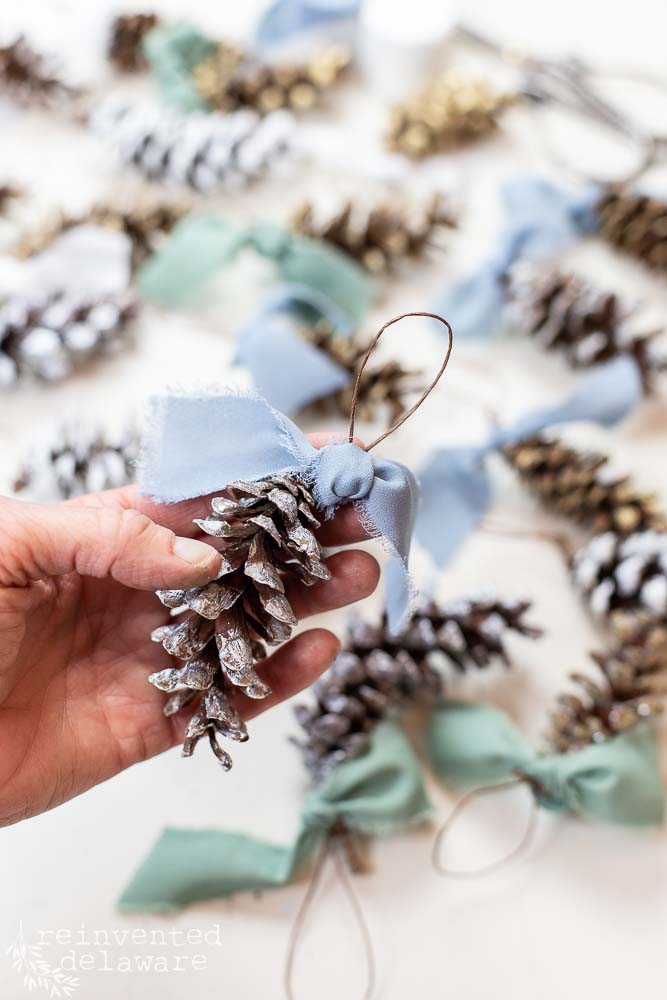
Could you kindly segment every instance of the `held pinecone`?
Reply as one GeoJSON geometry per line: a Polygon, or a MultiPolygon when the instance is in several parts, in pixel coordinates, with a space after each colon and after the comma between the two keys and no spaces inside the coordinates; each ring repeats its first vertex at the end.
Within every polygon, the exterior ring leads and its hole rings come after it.
{"type": "Polygon", "coordinates": [[[389,128],[386,138],[387,148],[414,158],[421,158],[453,149],[495,131],[500,113],[514,100],[511,96],[494,92],[484,80],[465,80],[455,74],[450,74],[430,85],[412,101],[398,104],[391,109],[389,128]]]}
{"type": "Polygon", "coordinates": [[[23,105],[35,104],[48,105],[57,100],[75,95],[75,90],[64,83],[54,72],[44,57],[32,49],[21,35],[13,43],[0,48],[0,92],[4,91],[14,100],[23,105]]]}
{"type": "Polygon", "coordinates": [[[651,340],[663,331],[637,332],[629,310],[624,307],[615,293],[601,290],[576,275],[557,272],[531,262],[522,261],[510,270],[506,285],[508,300],[505,317],[510,327],[534,337],[548,350],[562,351],[567,362],[574,368],[588,367],[611,359],[622,354],[631,356],[636,360],[646,389],[650,388],[651,376],[667,367],[667,359],[655,355],[651,349],[651,340]]]}
{"type": "Polygon", "coordinates": [[[96,429],[91,430],[83,424],[62,427],[56,439],[35,449],[16,477],[13,487],[15,493],[27,493],[31,499],[41,501],[64,500],[88,493],[94,493],[123,486],[133,481],[139,450],[139,438],[136,430],[128,430],[115,435],[96,429]]]}
{"type": "Polygon", "coordinates": [[[275,645],[288,640],[297,621],[285,593],[285,581],[292,578],[308,586],[330,577],[314,532],[319,526],[313,497],[302,482],[292,477],[278,477],[254,483],[237,482],[226,488],[226,496],[212,499],[210,515],[195,522],[207,535],[224,540],[222,569],[217,579],[204,587],[157,592],[160,599],[169,609],[191,611],[187,620],[157,628],[151,636],[171,655],[186,661],[184,667],[169,667],[149,677],[150,682],[163,691],[172,693],[163,711],[170,716],[201,696],[201,701],[188,726],[182,754],[190,757],[198,741],[206,735],[221,765],[228,770],[232,759],[217,743],[216,733],[238,740],[248,739],[245,725],[229,699],[228,692],[236,686],[251,698],[265,698],[271,691],[254,670],[257,661],[267,656],[264,644],[275,645]]]}
{"type": "Polygon", "coordinates": [[[597,206],[597,215],[600,234],[618,248],[637,257],[650,267],[663,272],[667,270],[667,203],[646,195],[612,187],[607,190],[597,206]]]}
{"type": "Polygon", "coordinates": [[[0,388],[8,388],[26,375],[49,381],[61,380],[93,358],[119,347],[127,335],[127,328],[136,311],[135,305],[124,297],[109,296],[96,300],[75,298],[70,293],[54,293],[47,296],[30,296],[14,295],[0,302],[0,388]]]}
{"type": "Polygon", "coordinates": [[[197,191],[234,190],[251,183],[271,169],[289,153],[294,121],[287,112],[279,111],[262,118],[252,111],[241,111],[230,114],[182,114],[157,107],[132,107],[119,105],[114,101],[101,106],[90,119],[93,129],[108,138],[117,149],[122,161],[136,168],[149,180],[187,186],[197,191]]]}
{"type": "Polygon", "coordinates": [[[108,58],[117,68],[124,72],[135,73],[147,69],[147,63],[143,50],[143,41],[147,34],[158,26],[159,18],[154,14],[138,13],[118,16],[113,21],[108,51],[108,58]]]}
{"type": "Polygon", "coordinates": [[[503,455],[518,475],[522,483],[543,505],[579,523],[587,525],[596,533],[613,531],[622,536],[649,529],[660,531],[667,530],[667,520],[655,495],[640,493],[632,484],[629,477],[616,477],[607,472],[608,457],[597,453],[577,450],[554,438],[535,435],[503,448],[503,455]]]}
{"type": "Polygon", "coordinates": [[[610,531],[596,536],[574,558],[572,570],[575,584],[588,598],[592,612],[599,616],[607,616],[618,610],[634,613],[645,612],[662,617],[667,616],[667,533],[646,530],[624,537],[610,531]]]}
{"type": "MultiPolygon", "coordinates": [[[[407,398],[420,390],[422,372],[405,370],[398,361],[389,360],[374,365],[369,364],[362,373],[357,400],[357,413],[360,420],[373,421],[382,407],[387,407],[390,424],[395,422],[407,409],[407,398]]],[[[335,362],[350,373],[351,379],[350,384],[334,394],[333,400],[341,416],[349,416],[352,400],[353,388],[359,366],[368,349],[368,342],[361,343],[358,338],[350,338],[339,334],[325,321],[303,328],[302,335],[319,350],[323,351],[335,362]]]]}
{"type": "Polygon", "coordinates": [[[550,749],[557,753],[580,749],[591,743],[601,742],[650,718],[661,714],[664,709],[663,699],[667,692],[667,625],[648,618],[639,625],[608,654],[592,654],[592,658],[600,674],[598,681],[579,673],[572,674],[571,678],[579,688],[579,694],[564,693],[557,700],[556,708],[552,713],[548,740],[550,749]]]}
{"type": "Polygon", "coordinates": [[[292,227],[298,234],[328,242],[352,256],[373,274],[386,274],[400,259],[420,257],[432,243],[435,233],[442,228],[453,228],[456,224],[454,217],[447,209],[441,195],[436,194],[420,213],[412,216],[400,205],[381,204],[361,210],[350,201],[345,202],[340,209],[320,220],[313,205],[307,201],[297,209],[292,218],[292,227]]]}
{"type": "Polygon", "coordinates": [[[319,102],[323,93],[335,84],[350,63],[349,50],[333,44],[316,53],[303,64],[259,64],[234,45],[220,43],[214,52],[194,68],[193,79],[198,92],[213,109],[224,111],[233,111],[243,108],[250,108],[263,115],[284,108],[297,112],[309,110],[319,102]]]}
{"type": "Polygon", "coordinates": [[[443,688],[443,674],[437,667],[438,660],[446,659],[461,673],[471,667],[486,668],[496,656],[509,665],[504,640],[510,630],[534,639],[542,632],[523,621],[530,602],[459,601],[441,608],[431,602],[426,603],[413,615],[400,635],[390,635],[384,622],[378,627],[358,621],[350,625],[344,651],[339,654],[328,672],[313,685],[314,703],[297,705],[295,715],[304,732],[304,740],[294,740],[302,751],[305,764],[317,779],[344,760],[357,756],[367,749],[371,732],[381,720],[411,702],[438,698],[443,688]]]}

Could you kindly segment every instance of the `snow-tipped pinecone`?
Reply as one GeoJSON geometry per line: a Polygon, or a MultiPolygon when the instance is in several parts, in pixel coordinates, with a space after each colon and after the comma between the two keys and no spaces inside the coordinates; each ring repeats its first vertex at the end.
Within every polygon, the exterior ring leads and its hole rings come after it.
{"type": "Polygon", "coordinates": [[[472,600],[439,607],[431,602],[424,603],[413,615],[400,635],[389,635],[385,622],[377,626],[354,620],[349,627],[344,651],[340,653],[327,673],[311,687],[314,703],[297,705],[295,713],[306,737],[295,741],[302,751],[306,767],[318,778],[341,762],[366,751],[372,730],[381,720],[410,702],[437,698],[443,689],[443,674],[436,664],[444,658],[462,672],[471,667],[486,668],[495,657],[509,664],[503,639],[510,630],[529,637],[538,637],[542,632],[523,621],[530,602],[504,602],[492,600],[472,600]]]}
{"type": "Polygon", "coordinates": [[[453,73],[431,84],[413,100],[395,105],[391,110],[389,127],[386,139],[388,148],[415,158],[419,158],[445,151],[475,140],[495,130],[500,113],[514,100],[511,96],[494,92],[484,80],[466,80],[453,73]]]}
{"type": "Polygon", "coordinates": [[[5,92],[14,100],[24,105],[32,103],[47,104],[64,97],[74,96],[75,90],[69,87],[57,76],[44,57],[32,49],[21,35],[12,43],[0,48],[0,92],[5,92]]]}
{"type": "Polygon", "coordinates": [[[128,106],[109,101],[96,110],[89,120],[93,129],[110,140],[124,162],[135,167],[149,180],[187,186],[201,192],[209,192],[217,189],[235,190],[252,182],[267,172],[289,153],[294,124],[293,117],[284,111],[277,111],[262,118],[248,109],[230,114],[216,114],[194,113],[186,115],[162,107],[128,106]]]}
{"type": "Polygon", "coordinates": [[[159,20],[156,14],[137,13],[126,15],[120,15],[115,18],[112,25],[108,51],[108,58],[120,71],[133,73],[141,71],[147,68],[147,63],[143,50],[143,42],[146,35],[158,26],[159,20]]]}
{"type": "Polygon", "coordinates": [[[596,533],[612,530],[621,535],[652,529],[662,531],[667,530],[667,519],[656,496],[642,493],[633,486],[629,477],[612,476],[607,470],[608,457],[597,453],[577,450],[554,438],[537,435],[505,447],[502,454],[518,474],[523,485],[547,507],[577,522],[587,525],[596,533]]]}
{"type": "Polygon", "coordinates": [[[303,483],[293,477],[275,477],[266,481],[230,484],[223,496],[212,499],[210,515],[195,522],[207,535],[224,540],[222,569],[217,579],[204,587],[157,592],[166,607],[192,611],[187,620],[158,628],[151,636],[171,655],[187,661],[183,667],[164,669],[148,678],[157,688],[172,693],[163,711],[170,716],[206,692],[187,729],[183,752],[188,757],[205,734],[224,769],[231,767],[231,757],[217,744],[216,733],[236,739],[247,739],[246,728],[227,697],[228,685],[239,687],[251,698],[265,698],[271,691],[254,670],[256,663],[267,655],[263,643],[275,645],[288,640],[297,621],[285,593],[285,580],[291,578],[307,585],[331,578],[313,530],[319,527],[313,498],[303,483]]]}
{"type": "Polygon", "coordinates": [[[591,655],[601,675],[597,681],[581,673],[572,673],[571,678],[578,687],[578,693],[564,693],[557,698],[556,707],[552,713],[548,740],[550,749],[557,753],[580,749],[591,743],[601,742],[647,719],[663,713],[663,700],[667,690],[667,625],[652,619],[646,619],[632,629],[631,633],[609,653],[591,655]]]}
{"type": "Polygon", "coordinates": [[[292,227],[298,234],[327,241],[357,259],[366,269],[375,274],[385,273],[401,259],[420,257],[430,245],[437,230],[445,227],[452,228],[456,225],[454,217],[447,208],[441,195],[436,194],[422,210],[413,214],[400,205],[382,204],[368,208],[354,205],[351,201],[344,202],[340,208],[321,219],[312,203],[306,202],[297,209],[292,218],[292,227]]]}
{"type": "Polygon", "coordinates": [[[26,295],[16,294],[0,302],[0,388],[7,388],[26,375],[49,381],[61,380],[94,357],[118,347],[127,335],[127,328],[136,311],[135,305],[125,297],[106,296],[99,299],[76,298],[69,293],[55,293],[47,295],[26,295]]]}
{"type": "Polygon", "coordinates": [[[596,536],[577,553],[573,562],[573,575],[575,583],[587,596],[593,613],[599,616],[606,616],[617,610],[632,612],[644,612],[663,617],[667,616],[667,533],[648,530],[622,537],[613,532],[607,532],[596,536]]]}
{"type": "Polygon", "coordinates": [[[88,427],[81,423],[63,426],[56,439],[36,447],[16,477],[13,487],[16,493],[27,493],[31,499],[41,501],[61,500],[123,486],[132,481],[139,450],[139,435],[134,429],[115,434],[88,427]]]}
{"type": "Polygon", "coordinates": [[[511,329],[534,336],[542,346],[549,350],[562,351],[568,364],[575,368],[586,367],[607,361],[619,355],[629,355],[636,360],[645,386],[649,388],[652,374],[667,368],[667,359],[652,352],[651,342],[662,330],[638,332],[630,310],[624,306],[615,293],[601,290],[577,275],[559,272],[532,262],[522,261],[511,269],[506,284],[508,299],[504,318],[511,329]]]}
{"type": "MultiPolygon", "coordinates": [[[[396,359],[367,365],[362,374],[357,400],[357,414],[360,420],[373,421],[381,408],[386,407],[390,424],[398,419],[407,407],[407,398],[422,389],[422,372],[405,370],[396,359]]],[[[350,373],[351,379],[350,384],[334,394],[333,400],[341,416],[349,416],[357,370],[368,349],[368,343],[338,334],[328,323],[323,321],[312,326],[302,328],[302,335],[319,350],[323,351],[335,362],[350,373]]]]}
{"type": "Polygon", "coordinates": [[[213,53],[196,66],[193,72],[193,79],[198,92],[212,108],[224,111],[233,111],[243,108],[251,108],[263,115],[282,108],[298,111],[308,110],[319,102],[323,92],[335,84],[350,62],[350,55],[347,49],[337,45],[331,45],[313,54],[306,62],[299,64],[258,64],[237,47],[226,43],[220,43],[213,53]]]}
{"type": "Polygon", "coordinates": [[[646,195],[612,187],[607,190],[596,207],[600,234],[620,249],[634,255],[652,268],[663,271],[667,269],[667,202],[646,195]]]}

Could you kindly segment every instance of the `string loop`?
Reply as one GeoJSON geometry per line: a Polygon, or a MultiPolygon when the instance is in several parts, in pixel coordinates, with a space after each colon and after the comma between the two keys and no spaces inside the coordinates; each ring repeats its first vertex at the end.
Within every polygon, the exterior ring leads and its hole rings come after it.
{"type": "Polygon", "coordinates": [[[436,386],[443,374],[448,364],[453,346],[453,331],[447,320],[435,313],[418,311],[403,313],[389,320],[380,328],[371,342],[358,368],[352,396],[348,436],[348,443],[353,442],[356,410],[363,372],[369,359],[379,340],[387,328],[409,317],[422,317],[434,319],[441,323],[446,327],[448,334],[448,344],[445,356],[442,364],[434,379],[414,405],[405,412],[401,416],[389,429],[365,447],[366,452],[371,450],[395,431],[413,415],[436,386]]]}

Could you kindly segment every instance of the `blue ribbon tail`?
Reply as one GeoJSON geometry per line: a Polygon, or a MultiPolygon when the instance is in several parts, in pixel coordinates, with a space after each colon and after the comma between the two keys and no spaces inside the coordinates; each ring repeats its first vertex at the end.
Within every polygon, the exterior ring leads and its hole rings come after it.
{"type": "Polygon", "coordinates": [[[355,16],[358,11],[360,0],[275,0],[261,17],[255,32],[255,44],[257,48],[267,47],[284,41],[302,31],[324,25],[338,20],[355,16]]]}
{"type": "MultiPolygon", "coordinates": [[[[456,337],[462,339],[478,337],[489,338],[497,332],[503,301],[503,291],[497,262],[495,259],[483,265],[479,271],[447,289],[435,304],[433,311],[447,319],[451,326],[456,337]]],[[[440,323],[437,329],[442,330],[440,323]]]]}

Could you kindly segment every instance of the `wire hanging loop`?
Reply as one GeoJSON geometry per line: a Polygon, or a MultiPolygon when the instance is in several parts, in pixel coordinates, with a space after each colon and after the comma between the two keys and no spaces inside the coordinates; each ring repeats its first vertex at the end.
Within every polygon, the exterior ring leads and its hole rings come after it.
{"type": "Polygon", "coordinates": [[[363,372],[371,355],[383,333],[391,326],[407,318],[414,317],[422,317],[434,319],[446,327],[448,335],[448,344],[444,359],[439,370],[431,383],[424,391],[415,404],[410,408],[385,432],[364,448],[369,451],[395,431],[413,415],[436,386],[443,374],[447,366],[451,355],[453,344],[453,333],[449,322],[436,313],[418,311],[404,313],[393,318],[385,323],[378,331],[369,346],[363,358],[357,371],[352,397],[348,435],[348,443],[353,442],[356,410],[363,372]]]}
{"type": "Polygon", "coordinates": [[[538,802],[535,788],[528,778],[519,774],[514,778],[503,782],[476,787],[468,792],[458,801],[445,821],[437,832],[432,851],[432,863],[435,870],[441,875],[458,878],[473,878],[488,874],[504,867],[524,853],[531,844],[535,834],[538,802]],[[455,869],[447,867],[441,860],[442,848],[446,837],[452,830],[454,823],[471,803],[478,798],[517,787],[527,783],[532,793],[530,810],[526,826],[518,843],[505,855],[497,860],[473,869],[455,869]]]}

